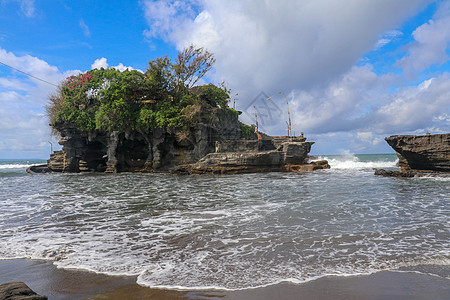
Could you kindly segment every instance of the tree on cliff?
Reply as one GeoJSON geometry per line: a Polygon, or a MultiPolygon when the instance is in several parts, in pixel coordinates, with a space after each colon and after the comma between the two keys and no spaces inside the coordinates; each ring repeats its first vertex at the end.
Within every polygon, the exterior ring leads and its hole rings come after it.
{"type": "Polygon", "coordinates": [[[157,88],[158,87],[167,91],[183,92],[187,89],[192,87],[211,70],[215,62],[213,54],[202,48],[195,49],[192,45],[178,53],[175,63],[172,63],[167,57],[161,57],[149,62],[149,66],[146,73],[156,79],[157,88]]]}
{"type": "Polygon", "coordinates": [[[215,59],[213,54],[202,48],[195,49],[193,45],[185,48],[178,54],[174,68],[174,73],[176,81],[179,85],[183,84],[190,88],[192,88],[200,79],[206,75],[215,63],[215,59]]]}
{"type": "Polygon", "coordinates": [[[231,109],[227,107],[228,93],[227,89],[211,85],[201,87],[194,93],[190,88],[211,69],[215,61],[213,55],[202,48],[196,49],[191,45],[179,53],[175,63],[166,57],[158,58],[149,62],[148,68],[145,73],[134,70],[122,72],[113,68],[109,69],[96,69],[66,78],[61,84],[55,95],[51,96],[47,111],[50,121],[50,125],[57,130],[62,126],[72,126],[81,131],[91,131],[95,130],[106,131],[149,130],[156,128],[175,128],[188,127],[197,121],[202,107],[208,106],[212,108],[216,107],[237,113],[231,109]]]}

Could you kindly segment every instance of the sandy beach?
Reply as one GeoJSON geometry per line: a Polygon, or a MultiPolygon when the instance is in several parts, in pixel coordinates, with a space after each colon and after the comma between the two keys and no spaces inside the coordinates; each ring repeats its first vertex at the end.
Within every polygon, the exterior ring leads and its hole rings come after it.
{"type": "Polygon", "coordinates": [[[409,272],[393,272],[385,271],[370,275],[342,277],[331,276],[322,278],[302,284],[282,283],[268,287],[235,291],[178,291],[147,288],[136,284],[136,277],[120,277],[103,275],[84,271],[59,269],[49,262],[37,261],[22,259],[0,260],[0,284],[15,281],[22,281],[39,294],[48,296],[50,300],[57,299],[252,299],[331,299],[368,299],[405,299],[442,300],[450,298],[450,280],[441,277],[409,272]]]}

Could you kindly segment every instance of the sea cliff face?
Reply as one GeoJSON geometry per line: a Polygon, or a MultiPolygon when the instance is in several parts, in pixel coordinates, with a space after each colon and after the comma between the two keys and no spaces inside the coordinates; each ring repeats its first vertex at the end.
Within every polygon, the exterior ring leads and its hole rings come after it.
{"type": "Polygon", "coordinates": [[[450,172],[450,133],[445,134],[424,135],[422,136],[416,135],[396,135],[388,137],[385,139],[390,146],[399,154],[401,168],[404,170],[409,168],[415,170],[430,170],[444,172],[450,172]]]}
{"type": "Polygon", "coordinates": [[[60,143],[63,147],[61,151],[56,151],[48,161],[48,166],[52,171],[61,172],[84,172],[88,171],[109,172],[150,172],[156,170],[167,170],[182,164],[188,164],[196,162],[207,154],[215,151],[215,141],[241,139],[241,130],[237,115],[220,109],[215,109],[213,113],[208,113],[208,119],[197,123],[188,130],[155,129],[147,132],[130,130],[125,132],[119,132],[115,131],[109,132],[94,131],[90,132],[82,131],[66,125],[61,125],[57,129],[61,136],[60,143]]]}
{"type": "Polygon", "coordinates": [[[177,173],[192,174],[206,174],[204,173],[221,174],[253,173],[268,172],[306,172],[321,169],[326,169],[330,168],[327,161],[320,161],[306,164],[307,156],[314,142],[306,142],[304,138],[273,138],[268,139],[249,141],[238,140],[234,141],[224,141],[223,145],[225,149],[229,149],[234,146],[235,151],[219,152],[209,153],[196,163],[187,165],[178,166],[175,170],[177,173]]]}
{"type": "Polygon", "coordinates": [[[199,122],[187,131],[156,129],[148,132],[138,131],[119,132],[81,131],[73,127],[63,126],[58,127],[61,137],[60,144],[64,146],[61,151],[56,151],[51,155],[47,165],[50,170],[56,172],[138,172],[171,171],[181,174],[202,174],[206,173],[223,174],[228,174],[262,172],[303,172],[330,168],[326,161],[307,163],[307,156],[314,142],[307,142],[305,137],[270,137],[264,134],[262,139],[245,140],[241,138],[241,125],[236,114],[228,113],[223,110],[217,109],[208,122],[199,122]]]}

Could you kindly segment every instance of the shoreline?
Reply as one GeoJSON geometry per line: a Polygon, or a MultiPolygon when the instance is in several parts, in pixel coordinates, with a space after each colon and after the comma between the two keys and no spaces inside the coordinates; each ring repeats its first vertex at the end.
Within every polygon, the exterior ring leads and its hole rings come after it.
{"type": "Polygon", "coordinates": [[[383,271],[369,275],[351,276],[327,276],[314,280],[298,284],[285,282],[263,287],[232,291],[218,290],[190,290],[186,291],[159,289],[141,286],[136,283],[136,276],[112,276],[79,270],[58,269],[52,262],[22,259],[0,259],[0,284],[15,281],[23,281],[35,292],[53,299],[175,299],[276,299],[337,299],[424,299],[450,299],[450,280],[439,276],[407,271],[383,271]]]}

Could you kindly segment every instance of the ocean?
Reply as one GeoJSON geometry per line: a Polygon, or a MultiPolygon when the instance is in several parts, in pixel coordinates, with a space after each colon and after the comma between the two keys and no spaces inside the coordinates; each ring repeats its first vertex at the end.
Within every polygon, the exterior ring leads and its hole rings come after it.
{"type": "Polygon", "coordinates": [[[372,274],[384,271],[414,272],[450,279],[450,177],[390,178],[375,176],[373,168],[397,169],[395,154],[372,155],[323,156],[318,159],[328,159],[332,169],[300,174],[294,173],[183,176],[168,174],[26,174],[26,166],[46,161],[0,160],[0,259],[24,258],[50,261],[59,268],[76,269],[111,275],[136,276],[138,284],[155,288],[196,290],[215,289],[232,291],[272,285],[283,282],[300,284],[327,276],[346,276],[372,274]]]}

